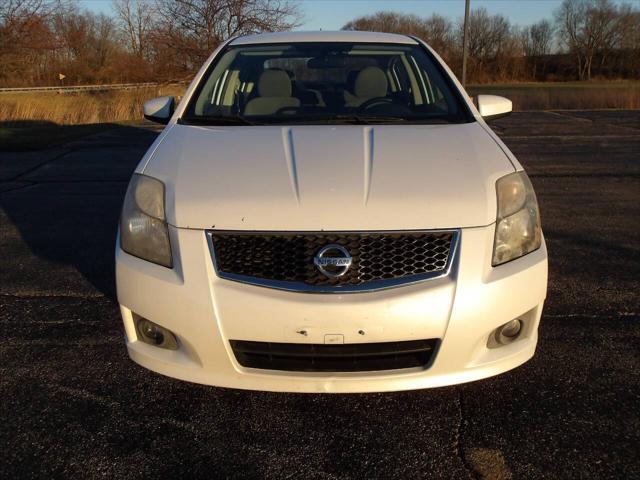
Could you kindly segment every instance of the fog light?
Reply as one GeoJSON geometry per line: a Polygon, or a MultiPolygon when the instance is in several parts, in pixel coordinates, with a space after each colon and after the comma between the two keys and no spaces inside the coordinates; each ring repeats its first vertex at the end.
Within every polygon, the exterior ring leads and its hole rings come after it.
{"type": "Polygon", "coordinates": [[[523,323],[521,319],[516,319],[507,323],[496,329],[495,336],[495,340],[500,344],[504,345],[512,342],[518,338],[522,330],[523,323]]]}
{"type": "Polygon", "coordinates": [[[171,331],[152,322],[144,318],[138,318],[136,322],[136,329],[138,334],[138,338],[145,343],[162,348],[173,350],[178,350],[177,341],[175,336],[171,331]]]}

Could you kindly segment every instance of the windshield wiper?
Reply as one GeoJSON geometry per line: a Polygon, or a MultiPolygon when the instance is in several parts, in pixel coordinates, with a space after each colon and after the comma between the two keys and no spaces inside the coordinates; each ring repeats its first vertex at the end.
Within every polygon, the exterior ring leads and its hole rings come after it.
{"type": "Polygon", "coordinates": [[[413,116],[391,116],[365,115],[354,114],[350,115],[337,116],[338,119],[343,119],[347,121],[351,119],[355,123],[367,124],[386,123],[401,123],[403,122],[415,124],[431,124],[452,123],[450,119],[443,117],[413,116]]]}
{"type": "Polygon", "coordinates": [[[445,117],[413,116],[368,115],[355,113],[353,114],[319,115],[305,115],[285,117],[264,117],[265,123],[273,124],[292,123],[302,123],[311,122],[319,124],[359,124],[363,125],[376,124],[394,124],[398,123],[419,124],[441,124],[454,123],[452,119],[445,117]]]}
{"type": "Polygon", "coordinates": [[[404,117],[390,116],[351,114],[322,115],[299,115],[270,117],[266,117],[265,121],[269,123],[297,123],[312,122],[332,124],[364,124],[383,123],[387,122],[392,123],[397,123],[406,121],[404,117]]]}
{"type": "Polygon", "coordinates": [[[244,125],[251,126],[260,125],[291,124],[311,122],[317,124],[348,124],[363,125],[393,123],[405,123],[432,124],[453,123],[450,119],[443,117],[430,117],[412,116],[406,117],[383,115],[370,115],[353,113],[355,114],[318,115],[262,116],[257,120],[238,115],[220,116],[198,116],[184,117],[179,120],[179,123],[195,125],[244,125]]]}
{"type": "Polygon", "coordinates": [[[340,121],[351,122],[357,124],[368,124],[375,123],[394,122],[394,123],[407,121],[404,117],[392,116],[368,115],[356,114],[348,114],[346,115],[337,115],[335,118],[340,121]]]}
{"type": "Polygon", "coordinates": [[[200,125],[248,125],[250,126],[263,124],[262,123],[249,120],[245,117],[238,115],[233,115],[231,116],[199,116],[185,117],[181,118],[181,123],[200,125]]]}

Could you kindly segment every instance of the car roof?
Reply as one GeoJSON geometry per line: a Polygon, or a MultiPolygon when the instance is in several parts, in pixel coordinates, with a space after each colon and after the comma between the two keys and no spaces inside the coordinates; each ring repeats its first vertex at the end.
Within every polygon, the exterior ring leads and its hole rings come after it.
{"type": "Polygon", "coordinates": [[[308,32],[298,31],[293,32],[282,32],[266,33],[243,36],[233,39],[229,44],[234,45],[268,44],[277,43],[314,42],[348,42],[410,44],[417,44],[417,41],[410,37],[405,35],[363,31],[312,31],[308,32]]]}

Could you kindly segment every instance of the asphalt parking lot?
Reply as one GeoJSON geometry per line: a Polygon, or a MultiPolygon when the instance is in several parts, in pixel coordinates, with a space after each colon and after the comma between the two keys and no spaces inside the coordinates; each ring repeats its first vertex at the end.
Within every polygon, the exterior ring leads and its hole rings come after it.
{"type": "Polygon", "coordinates": [[[129,175],[159,130],[148,126],[115,128],[52,150],[24,153],[0,153],[0,405],[0,478],[58,477],[315,478],[640,478],[640,111],[518,112],[492,125],[528,170],[538,194],[550,258],[550,283],[536,357],[524,366],[498,377],[461,386],[402,393],[350,395],[297,395],[228,390],[185,383],[148,372],[128,359],[114,291],[113,253],[117,218],[129,175]]]}

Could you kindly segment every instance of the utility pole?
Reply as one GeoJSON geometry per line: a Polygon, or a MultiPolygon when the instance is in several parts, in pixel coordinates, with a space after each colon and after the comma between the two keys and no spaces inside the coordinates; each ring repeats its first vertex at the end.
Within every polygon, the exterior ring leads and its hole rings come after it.
{"type": "Polygon", "coordinates": [[[466,78],[468,47],[468,25],[470,5],[470,0],[465,0],[465,12],[463,30],[463,47],[462,70],[462,83],[463,87],[466,87],[466,78]]]}

